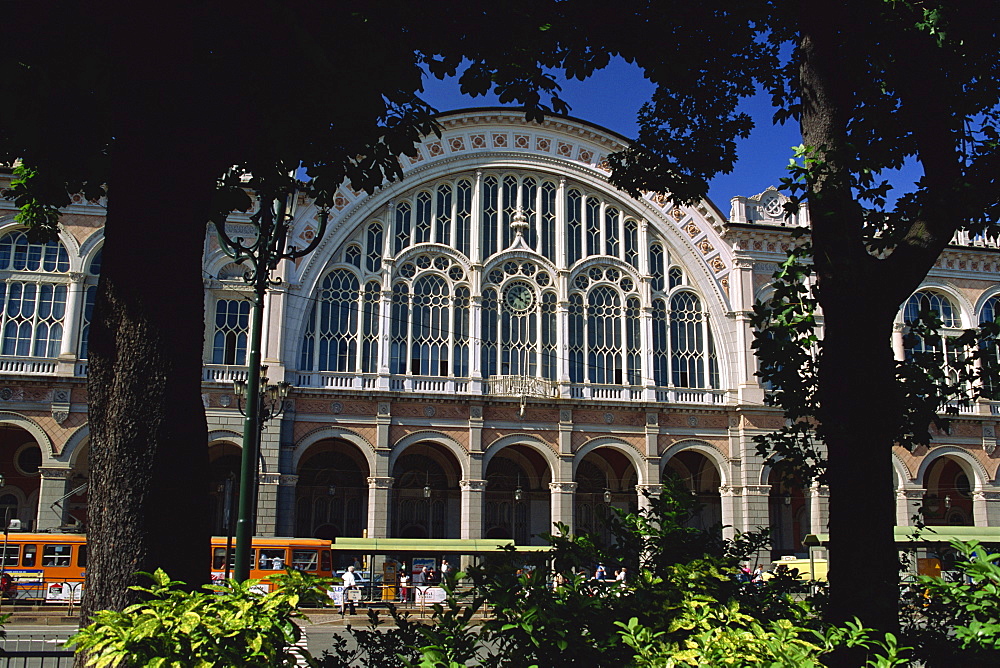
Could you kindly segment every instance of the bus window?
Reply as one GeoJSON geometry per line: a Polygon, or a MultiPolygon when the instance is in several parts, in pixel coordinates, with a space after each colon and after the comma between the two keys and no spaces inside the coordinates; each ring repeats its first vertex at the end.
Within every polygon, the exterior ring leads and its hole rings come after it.
{"type": "Polygon", "coordinates": [[[35,566],[37,554],[37,545],[30,545],[24,545],[24,549],[22,557],[21,565],[25,567],[31,567],[35,566]]]}
{"type": "Polygon", "coordinates": [[[87,566],[87,544],[83,544],[79,546],[77,557],[77,566],[83,568],[87,566]]]}
{"type": "Polygon", "coordinates": [[[9,545],[4,548],[2,563],[4,567],[12,566],[16,567],[18,565],[20,554],[20,545],[9,545]]]}
{"type": "Polygon", "coordinates": [[[212,569],[217,570],[223,570],[225,567],[225,557],[226,549],[222,547],[217,547],[213,549],[212,564],[212,569]]]}
{"type": "Polygon", "coordinates": [[[66,567],[70,566],[70,561],[71,545],[43,545],[43,552],[42,567],[66,567]]]}
{"type": "Polygon", "coordinates": [[[292,567],[301,571],[315,571],[317,568],[317,551],[313,550],[293,549],[292,554],[292,567]]]}
{"type": "Polygon", "coordinates": [[[320,553],[320,557],[323,561],[323,571],[333,571],[333,559],[330,554],[330,550],[324,550],[320,553]]]}
{"type": "Polygon", "coordinates": [[[285,561],[286,552],[284,548],[276,549],[260,549],[259,554],[258,565],[260,570],[283,570],[285,561]]]}

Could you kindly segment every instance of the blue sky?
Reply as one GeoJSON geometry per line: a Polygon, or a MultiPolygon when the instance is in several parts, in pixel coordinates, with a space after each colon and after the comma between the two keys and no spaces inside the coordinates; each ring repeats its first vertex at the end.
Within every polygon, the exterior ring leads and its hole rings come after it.
{"type": "MultiPolygon", "coordinates": [[[[791,147],[801,142],[796,123],[773,127],[771,120],[773,112],[767,96],[762,95],[746,101],[742,108],[754,118],[756,126],[750,137],[738,142],[738,161],[733,173],[717,176],[710,184],[709,198],[725,213],[729,213],[729,200],[736,195],[756,195],[771,185],[777,186],[791,155],[791,147]]],[[[585,81],[563,80],[561,95],[571,106],[571,115],[607,128],[631,139],[637,134],[636,114],[641,105],[650,98],[653,88],[638,68],[616,58],[610,65],[585,81]]],[[[475,97],[461,95],[456,78],[440,81],[428,76],[425,80],[425,99],[441,111],[480,106],[500,106],[494,95],[475,97]]]]}

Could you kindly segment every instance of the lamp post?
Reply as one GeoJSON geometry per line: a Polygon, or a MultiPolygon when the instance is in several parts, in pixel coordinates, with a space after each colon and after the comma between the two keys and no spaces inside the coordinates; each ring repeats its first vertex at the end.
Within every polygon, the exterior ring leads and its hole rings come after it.
{"type": "Polygon", "coordinates": [[[261,339],[265,298],[269,287],[280,284],[281,278],[272,279],[271,274],[282,260],[301,257],[315,250],[324,235],[328,219],[328,211],[325,207],[320,210],[319,228],[305,248],[285,247],[296,201],[296,182],[290,179],[284,186],[260,193],[260,208],[249,220],[256,233],[255,239],[229,235],[224,220],[215,221],[221,248],[238,264],[246,263],[245,281],[252,285],[252,315],[248,346],[247,377],[245,383],[237,382],[234,387],[238,400],[246,399],[243,435],[234,574],[236,580],[243,581],[249,578],[254,518],[256,507],[256,477],[259,453],[260,434],[265,421],[279,415],[290,385],[283,381],[273,385],[267,385],[266,368],[261,366],[261,339]]]}

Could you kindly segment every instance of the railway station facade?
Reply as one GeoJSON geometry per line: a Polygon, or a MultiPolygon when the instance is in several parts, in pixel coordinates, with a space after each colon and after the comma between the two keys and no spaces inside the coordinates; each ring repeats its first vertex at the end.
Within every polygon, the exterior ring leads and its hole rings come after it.
{"type": "MultiPolygon", "coordinates": [[[[610,507],[638,509],[668,475],[677,475],[700,501],[697,523],[743,530],[771,527],[776,555],[801,552],[804,534],[826,532],[827,492],[823,486],[792,488],[756,454],[753,437],[785,423],[756,377],[749,314],[755,300],[767,296],[771,277],[801,220],[784,218],[782,193],[735,194],[725,213],[709,201],[682,207],[655,193],[635,199],[609,185],[606,156],[626,145],[624,138],[582,121],[553,116],[537,125],[510,111],[482,108],[443,115],[441,137],[427,137],[413,158],[404,158],[404,178],[371,194],[344,189],[338,194],[325,237],[314,254],[278,267],[282,283],[267,296],[263,350],[268,378],[293,384],[282,414],[263,428],[257,534],[306,537],[499,538],[537,545],[556,522],[600,534],[610,507]]],[[[86,378],[88,329],[101,261],[103,205],[80,200],[64,210],[59,242],[32,244],[15,222],[12,203],[0,200],[0,474],[0,507],[36,530],[65,531],[85,528],[88,435],[86,378]]],[[[1000,402],[983,400],[960,410],[948,432],[936,433],[929,448],[893,451],[899,525],[907,525],[921,506],[928,524],[1000,526],[997,437],[1000,402]]],[[[214,531],[225,534],[225,511],[239,468],[243,422],[231,383],[245,377],[250,310],[242,268],[232,264],[206,227],[203,403],[208,420],[214,531]]],[[[907,320],[923,305],[938,310],[946,327],[956,331],[998,316],[1000,251],[988,240],[957,238],[900,313],[890,345],[902,357],[907,320]]],[[[319,213],[310,201],[299,200],[291,237],[300,246],[316,233],[319,213]]],[[[248,217],[232,217],[234,231],[248,225],[248,217]]]]}

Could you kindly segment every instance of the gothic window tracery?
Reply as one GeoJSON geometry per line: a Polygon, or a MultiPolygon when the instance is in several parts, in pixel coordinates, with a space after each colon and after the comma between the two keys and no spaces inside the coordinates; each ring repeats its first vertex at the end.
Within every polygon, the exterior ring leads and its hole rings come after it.
{"type": "Polygon", "coordinates": [[[939,337],[922,337],[911,331],[907,339],[906,355],[909,360],[916,355],[929,355],[942,366],[952,381],[957,381],[959,360],[962,350],[953,343],[955,336],[947,330],[955,330],[961,326],[958,310],[947,296],[939,292],[928,290],[920,290],[911,295],[903,307],[903,321],[905,326],[910,327],[919,321],[921,314],[932,314],[938,318],[942,330],[939,337]]]}
{"type": "Polygon", "coordinates": [[[524,376],[600,385],[718,388],[718,367],[710,327],[701,301],[670,254],[663,239],[613,199],[547,175],[490,170],[444,177],[401,194],[341,245],[340,265],[324,278],[353,276],[349,284],[322,287],[306,321],[301,370],[379,373],[379,360],[386,359],[389,374],[454,378],[524,376]],[[334,288],[347,308],[332,304],[334,288]],[[389,346],[382,359],[378,348],[389,346]],[[388,231],[380,221],[392,221],[388,231]]]}
{"type": "Polygon", "coordinates": [[[0,237],[0,272],[7,273],[0,285],[0,334],[2,338],[0,353],[7,356],[58,358],[61,345],[68,287],[64,278],[48,276],[44,274],[66,274],[69,270],[68,254],[61,242],[30,243],[24,231],[16,230],[0,237]],[[38,278],[26,278],[24,274],[36,274],[38,278]]]}

